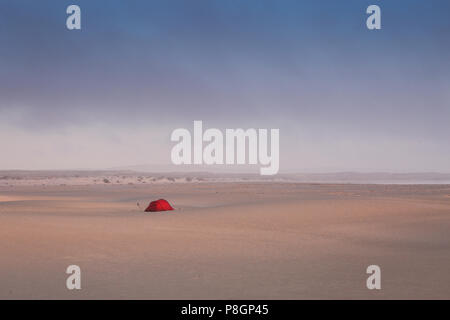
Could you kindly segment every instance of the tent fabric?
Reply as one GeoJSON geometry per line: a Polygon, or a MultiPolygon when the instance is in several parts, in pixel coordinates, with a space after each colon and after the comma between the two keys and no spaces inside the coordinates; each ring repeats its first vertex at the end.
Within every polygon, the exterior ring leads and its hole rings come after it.
{"type": "Polygon", "coordinates": [[[149,206],[145,209],[145,212],[150,212],[167,211],[174,210],[172,206],[165,200],[164,199],[160,199],[155,201],[150,202],[149,206]]]}

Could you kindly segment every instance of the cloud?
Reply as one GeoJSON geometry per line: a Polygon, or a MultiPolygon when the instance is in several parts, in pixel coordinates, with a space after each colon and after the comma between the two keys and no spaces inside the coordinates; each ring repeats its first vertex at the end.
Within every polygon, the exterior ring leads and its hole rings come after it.
{"type": "MultiPolygon", "coordinates": [[[[170,146],[166,139],[174,128],[191,126],[193,120],[203,120],[207,125],[226,128],[249,127],[280,128],[282,138],[289,142],[309,135],[311,142],[301,140],[310,151],[310,161],[329,165],[329,158],[341,167],[348,163],[373,163],[363,153],[379,158],[384,155],[367,150],[363,141],[371,141],[381,149],[386,141],[395,141],[399,146],[384,146],[396,154],[391,166],[399,169],[399,163],[410,161],[412,155],[402,146],[411,144],[418,159],[427,150],[431,156],[421,162],[423,168],[442,167],[436,150],[448,150],[450,68],[448,39],[450,29],[445,10],[450,4],[443,1],[434,6],[412,2],[405,11],[403,5],[390,2],[383,3],[383,28],[378,32],[367,31],[364,21],[365,9],[360,1],[335,2],[261,1],[151,1],[109,1],[108,6],[92,1],[76,1],[82,8],[82,31],[65,30],[65,2],[6,0],[0,4],[0,42],[9,44],[0,50],[0,120],[3,141],[19,140],[25,151],[27,145],[40,146],[49,153],[39,166],[55,165],[96,166],[103,162],[93,157],[92,164],[78,157],[74,150],[72,160],[62,159],[58,154],[83,147],[93,155],[100,150],[114,150],[114,141],[100,138],[107,134],[138,134],[132,141],[142,141],[146,135],[155,135],[151,140],[169,150],[170,146]],[[353,152],[347,144],[342,153],[332,147],[339,141],[356,141],[353,152]],[[429,150],[417,143],[418,139],[434,147],[429,150]],[[89,132],[99,140],[91,139],[82,132],[89,132]],[[412,23],[411,17],[418,17],[422,20],[412,23]],[[321,135],[332,141],[318,140],[321,135]]],[[[11,145],[9,158],[0,165],[14,165],[19,158],[25,167],[30,154],[11,145]]],[[[112,159],[122,159],[125,166],[143,162],[139,158],[112,156],[104,159],[104,165],[112,159]]],[[[131,154],[118,140],[116,149],[131,154]]],[[[301,153],[288,153],[295,160],[301,153]]]]}

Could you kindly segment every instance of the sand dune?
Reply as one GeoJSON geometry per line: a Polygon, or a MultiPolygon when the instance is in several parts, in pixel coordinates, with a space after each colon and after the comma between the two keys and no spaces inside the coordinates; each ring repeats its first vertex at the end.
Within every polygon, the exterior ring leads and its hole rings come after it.
{"type": "Polygon", "coordinates": [[[0,187],[0,298],[89,299],[115,298],[120,299],[294,299],[425,298],[450,299],[450,232],[450,185],[354,185],[275,183],[197,183],[122,185],[8,186],[0,187]],[[82,268],[82,291],[68,291],[65,286],[65,268],[72,263],[82,268]],[[138,201],[142,206],[157,198],[167,198],[176,208],[174,212],[145,214],[137,206],[138,201]],[[382,290],[367,291],[365,268],[371,264],[378,264],[382,270],[382,290]]]}

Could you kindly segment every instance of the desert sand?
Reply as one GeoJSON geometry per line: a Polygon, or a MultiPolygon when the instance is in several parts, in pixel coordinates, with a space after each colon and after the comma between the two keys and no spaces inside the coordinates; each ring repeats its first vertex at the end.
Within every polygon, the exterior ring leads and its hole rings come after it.
{"type": "Polygon", "coordinates": [[[398,299],[450,299],[450,185],[315,184],[274,182],[202,182],[197,179],[188,179],[189,183],[166,181],[162,183],[132,183],[125,179],[127,183],[70,183],[46,184],[6,183],[0,186],[0,299],[398,299]],[[82,274],[82,289],[69,291],[66,287],[66,267],[73,264],[80,265],[82,274]],[[367,290],[366,285],[366,267],[372,264],[381,266],[382,290],[367,290]],[[143,213],[148,201],[164,197],[175,207],[175,211],[159,213],[143,213]]]}

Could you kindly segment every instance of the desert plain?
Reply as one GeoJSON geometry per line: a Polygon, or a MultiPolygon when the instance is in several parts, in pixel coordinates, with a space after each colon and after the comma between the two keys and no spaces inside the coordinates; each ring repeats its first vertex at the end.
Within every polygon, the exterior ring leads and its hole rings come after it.
{"type": "Polygon", "coordinates": [[[3,179],[0,185],[0,299],[450,299],[450,184],[387,184],[305,183],[274,181],[211,181],[200,178],[172,179],[149,179],[130,175],[114,178],[58,177],[58,183],[49,183],[50,179],[3,179]],[[66,267],[77,264],[81,269],[81,290],[67,290],[66,285],[66,267]],[[377,264],[381,269],[381,290],[368,290],[366,286],[366,267],[377,264]],[[165,198],[175,207],[175,211],[150,213],[143,212],[148,203],[159,198],[165,198]]]}

